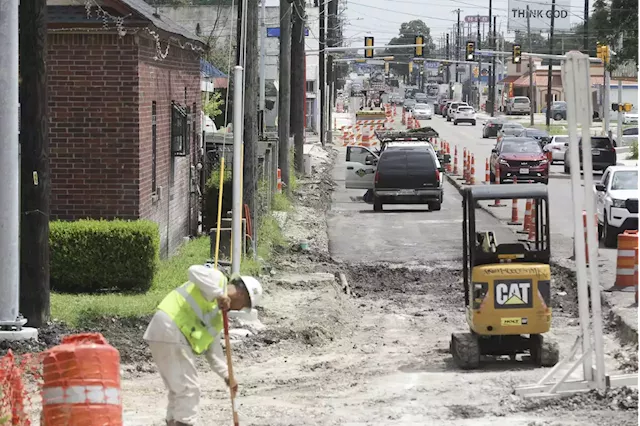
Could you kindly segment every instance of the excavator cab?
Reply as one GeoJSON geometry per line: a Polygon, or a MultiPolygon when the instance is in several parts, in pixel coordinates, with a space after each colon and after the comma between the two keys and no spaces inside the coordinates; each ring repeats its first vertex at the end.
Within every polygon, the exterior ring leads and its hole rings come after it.
{"type": "Polygon", "coordinates": [[[558,362],[559,354],[557,344],[544,334],[551,329],[551,291],[549,210],[547,186],[538,184],[471,186],[464,188],[462,205],[463,211],[463,283],[466,317],[469,328],[468,332],[452,334],[450,350],[456,364],[463,369],[479,368],[482,356],[508,356],[515,361],[518,354],[528,354],[533,362],[540,366],[553,366],[558,362]],[[494,231],[478,230],[476,210],[479,202],[498,200],[530,200],[532,206],[531,224],[532,230],[517,242],[498,242],[494,231]]]}

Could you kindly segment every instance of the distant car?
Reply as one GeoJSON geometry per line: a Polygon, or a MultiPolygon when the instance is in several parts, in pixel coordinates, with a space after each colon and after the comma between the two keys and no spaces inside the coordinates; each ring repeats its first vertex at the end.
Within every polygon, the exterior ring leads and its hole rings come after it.
{"type": "Polygon", "coordinates": [[[442,99],[436,104],[434,113],[438,115],[443,115],[443,109],[447,102],[451,100],[448,99],[442,99]]]}
{"type": "Polygon", "coordinates": [[[606,247],[616,247],[618,234],[627,230],[638,230],[638,168],[633,166],[611,166],[604,172],[601,182],[595,185],[596,209],[598,224],[598,233],[600,240],[603,240],[606,247]]]}
{"type": "Polygon", "coordinates": [[[475,111],[472,107],[468,106],[459,106],[453,114],[453,124],[456,125],[467,122],[475,126],[476,124],[476,115],[475,111]]]}
{"type": "Polygon", "coordinates": [[[533,138],[539,141],[542,148],[551,140],[551,136],[547,132],[543,130],[532,128],[526,128],[519,136],[533,138]]]}
{"type": "Polygon", "coordinates": [[[518,136],[525,130],[524,126],[519,123],[509,121],[502,124],[502,128],[498,131],[497,136],[498,140],[506,136],[518,136]]]}
{"type": "Polygon", "coordinates": [[[567,103],[564,101],[554,101],[551,107],[551,117],[555,120],[557,121],[562,120],[566,120],[567,118],[567,103]]]}
{"type": "Polygon", "coordinates": [[[549,177],[549,163],[542,149],[537,141],[531,138],[517,137],[506,137],[498,143],[492,151],[490,162],[490,179],[492,183],[496,181],[496,173],[499,168],[500,183],[507,181],[513,182],[515,177],[519,182],[539,182],[547,184],[549,177]]]}
{"type": "Polygon", "coordinates": [[[443,118],[446,118],[447,116],[448,110],[451,105],[454,101],[450,100],[449,100],[443,105],[442,110],[442,114],[443,118]]]}
{"type": "Polygon", "coordinates": [[[418,103],[414,106],[413,111],[413,117],[419,120],[424,119],[430,120],[432,119],[433,111],[431,105],[423,103],[418,103]]]}
{"type": "Polygon", "coordinates": [[[383,204],[428,204],[430,210],[440,210],[443,198],[443,185],[436,155],[432,151],[421,148],[412,149],[408,147],[400,149],[390,149],[383,151],[378,162],[374,177],[374,211],[383,211],[383,204]]]}
{"type": "Polygon", "coordinates": [[[531,110],[531,105],[530,101],[528,97],[520,96],[516,96],[508,99],[506,109],[507,116],[508,115],[522,114],[523,115],[530,114],[531,110]]]}
{"type": "Polygon", "coordinates": [[[426,94],[418,92],[418,93],[415,94],[415,97],[414,97],[417,103],[426,103],[428,98],[426,94]]]}
{"type": "Polygon", "coordinates": [[[623,114],[623,124],[627,124],[638,123],[638,113],[636,112],[634,113],[630,112],[626,112],[624,113],[623,114]]]}
{"type": "Polygon", "coordinates": [[[567,145],[564,145],[569,142],[569,135],[556,135],[551,137],[551,141],[542,149],[546,152],[552,152],[552,163],[558,161],[564,161],[565,153],[567,145]]]}
{"type": "Polygon", "coordinates": [[[448,109],[447,110],[447,114],[446,118],[448,122],[452,121],[453,117],[453,113],[461,106],[467,106],[469,105],[465,102],[452,102],[448,109]]]}
{"type": "Polygon", "coordinates": [[[416,100],[414,99],[406,98],[403,105],[405,110],[409,112],[412,111],[413,108],[416,104],[416,100]]]}
{"type": "MultiPolygon", "coordinates": [[[[617,163],[617,156],[614,143],[611,139],[605,136],[601,137],[597,137],[591,137],[592,159],[593,170],[605,170],[610,166],[615,166],[617,163]]],[[[564,169],[564,173],[569,174],[571,166],[570,153],[571,148],[569,147],[567,141],[567,148],[565,152],[564,169]]],[[[582,150],[582,137],[579,140],[579,145],[580,171],[583,167],[582,150]]]]}
{"type": "Polygon", "coordinates": [[[502,126],[507,120],[501,117],[492,117],[485,121],[483,125],[482,133],[482,137],[485,138],[493,137],[497,137],[498,133],[502,126]]]}

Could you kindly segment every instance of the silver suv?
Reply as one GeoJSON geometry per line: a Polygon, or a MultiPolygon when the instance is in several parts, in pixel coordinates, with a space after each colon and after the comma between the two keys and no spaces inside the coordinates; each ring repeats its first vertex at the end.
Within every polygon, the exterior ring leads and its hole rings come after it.
{"type": "Polygon", "coordinates": [[[507,115],[521,114],[524,115],[530,114],[531,110],[531,104],[529,98],[521,96],[517,96],[509,99],[507,104],[506,111],[507,115]]]}

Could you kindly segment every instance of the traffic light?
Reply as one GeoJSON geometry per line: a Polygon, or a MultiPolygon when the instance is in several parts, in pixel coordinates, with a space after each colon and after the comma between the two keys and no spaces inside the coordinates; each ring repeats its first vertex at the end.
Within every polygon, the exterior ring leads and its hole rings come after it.
{"type": "MultiPolygon", "coordinates": [[[[423,57],[424,53],[423,46],[417,46],[415,47],[414,56],[417,57],[423,57]]],[[[415,43],[413,44],[420,45],[424,44],[424,37],[420,35],[416,36],[415,37],[415,43]]]]}
{"type": "Polygon", "coordinates": [[[597,58],[598,58],[604,61],[604,54],[603,49],[604,51],[604,46],[599,43],[597,45],[597,58]]]}
{"type": "Polygon", "coordinates": [[[621,111],[620,107],[621,105],[617,103],[612,103],[611,107],[612,111],[616,112],[621,111]]]}
{"type": "Polygon", "coordinates": [[[466,60],[469,61],[473,61],[475,53],[475,42],[471,41],[468,41],[466,45],[466,60]]]}
{"type": "Polygon", "coordinates": [[[603,48],[602,52],[603,54],[603,58],[604,63],[608,65],[610,61],[610,49],[608,45],[604,45],[603,48]]]}
{"type": "Polygon", "coordinates": [[[629,103],[625,103],[624,106],[624,111],[626,112],[630,112],[632,109],[633,105],[629,103]]]}
{"type": "Polygon", "coordinates": [[[385,74],[389,75],[389,69],[390,67],[389,62],[385,61],[384,66],[384,70],[385,74]]]}
{"type": "Polygon", "coordinates": [[[413,70],[413,62],[409,62],[408,66],[409,72],[409,74],[412,74],[413,70]]]}
{"type": "MultiPolygon", "coordinates": [[[[374,45],[374,37],[365,37],[365,47],[375,46],[374,45]]],[[[374,50],[372,49],[365,49],[365,58],[373,58],[374,56],[374,50]]]]}
{"type": "Polygon", "coordinates": [[[519,44],[515,44],[513,45],[512,54],[512,63],[515,64],[520,64],[521,62],[521,45],[519,44]]]}

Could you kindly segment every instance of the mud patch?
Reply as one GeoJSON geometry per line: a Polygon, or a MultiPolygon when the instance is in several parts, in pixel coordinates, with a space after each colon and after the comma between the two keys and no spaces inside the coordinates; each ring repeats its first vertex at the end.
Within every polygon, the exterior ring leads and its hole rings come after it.
{"type": "Polygon", "coordinates": [[[551,263],[551,288],[552,292],[551,297],[551,305],[554,311],[561,312],[576,318],[578,317],[578,298],[575,273],[565,268],[551,263]]]}
{"type": "Polygon", "coordinates": [[[286,329],[284,328],[268,330],[256,336],[255,342],[267,345],[271,345],[286,341],[292,341],[309,346],[317,346],[325,344],[333,340],[333,333],[321,326],[311,326],[298,329],[286,329]]]}
{"type": "Polygon", "coordinates": [[[53,321],[38,330],[38,340],[14,341],[0,341],[0,356],[3,356],[10,349],[16,354],[34,353],[43,351],[60,343],[61,339],[64,335],[72,334],[77,332],[76,330],[72,330],[63,323],[57,321],[53,321]]]}
{"type": "Polygon", "coordinates": [[[593,390],[585,393],[550,399],[545,399],[533,401],[525,400],[520,407],[522,411],[546,411],[558,409],[564,411],[574,411],[588,408],[595,411],[601,409],[619,411],[638,411],[638,389],[634,389],[626,387],[610,388],[604,391],[593,390]]]}
{"type": "Polygon", "coordinates": [[[486,414],[482,410],[477,407],[468,405],[450,405],[446,407],[450,413],[450,417],[456,419],[468,419],[481,418],[486,414]]]}

